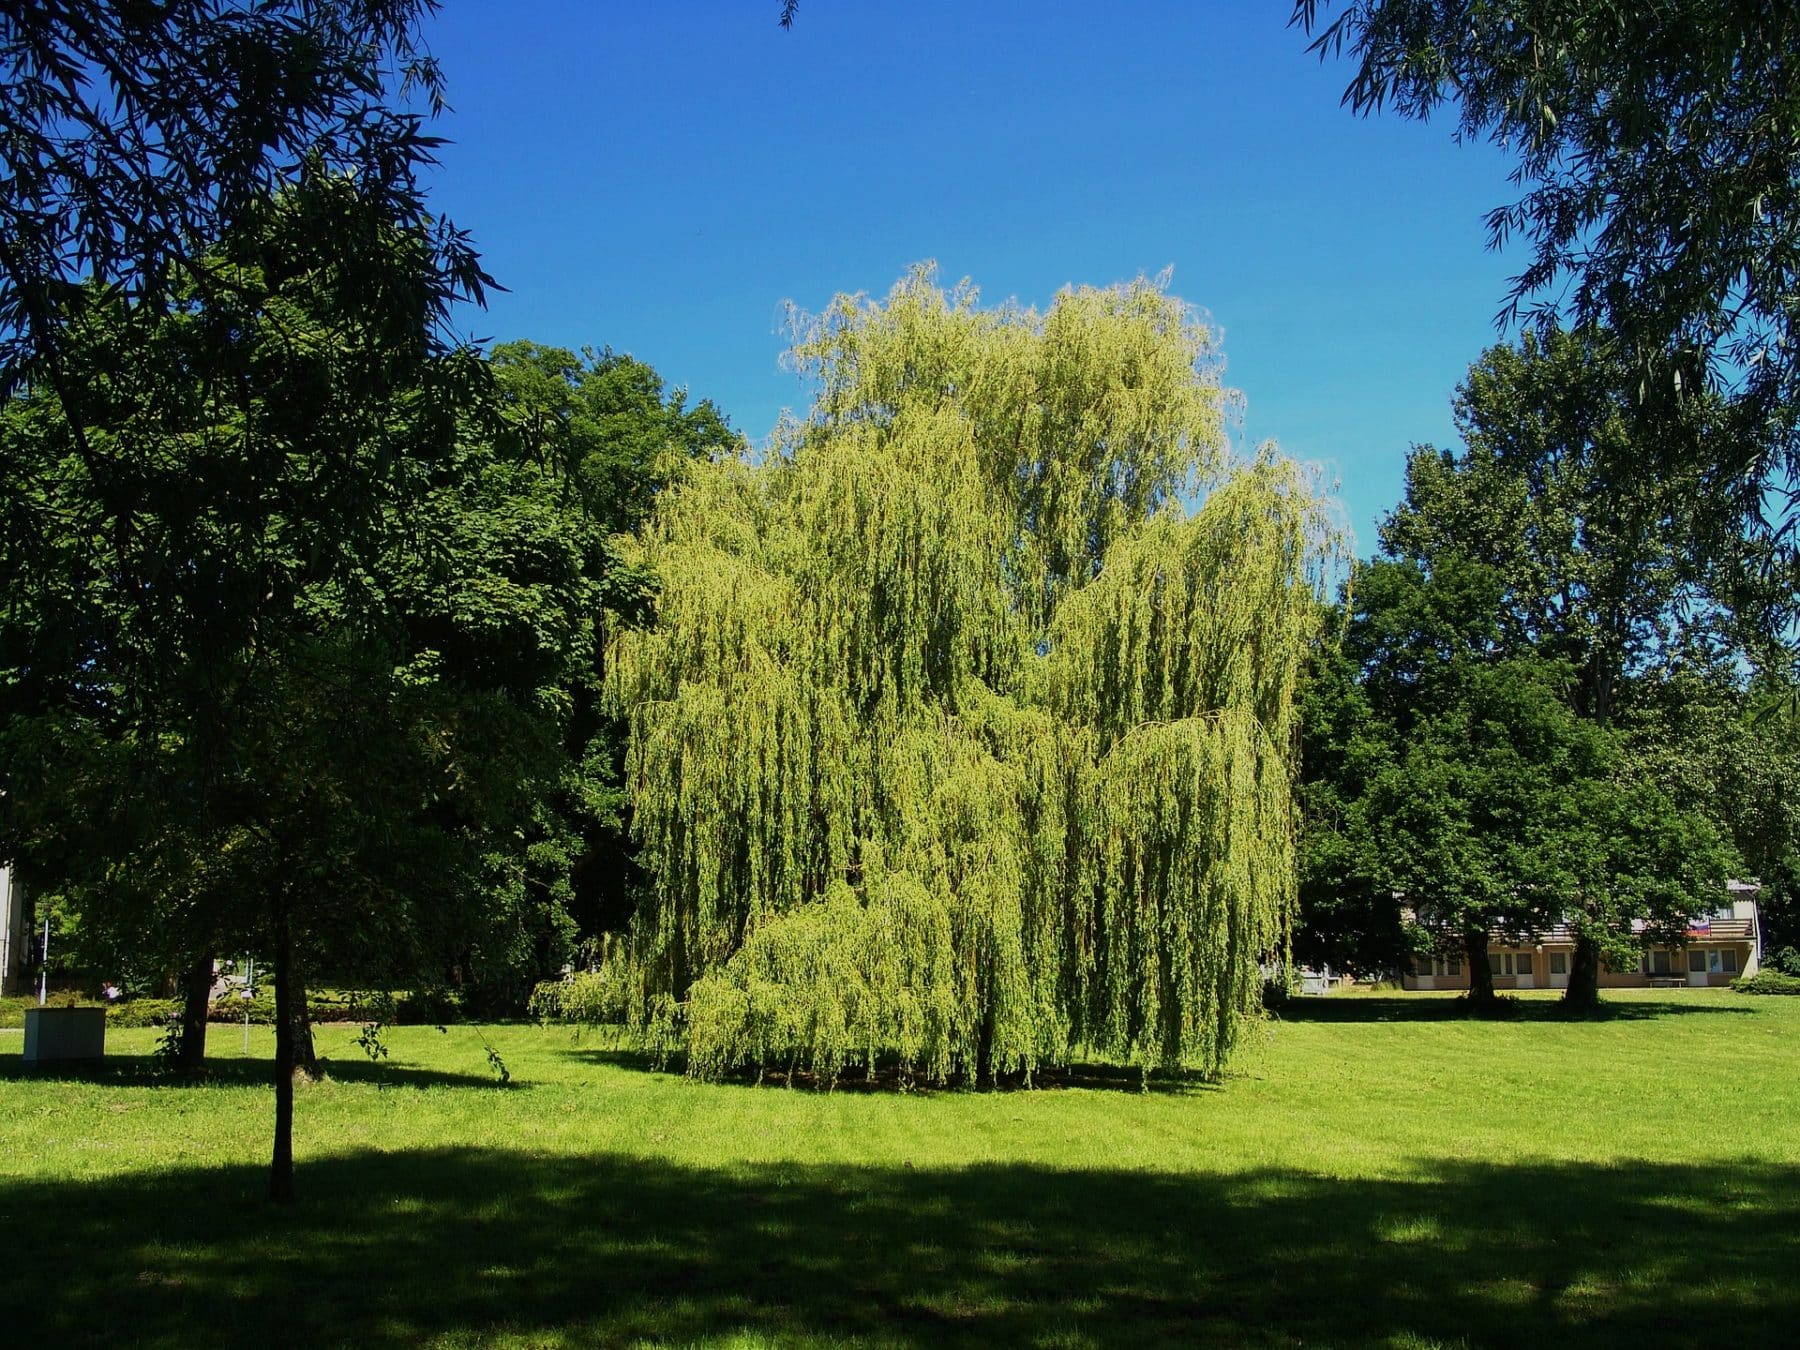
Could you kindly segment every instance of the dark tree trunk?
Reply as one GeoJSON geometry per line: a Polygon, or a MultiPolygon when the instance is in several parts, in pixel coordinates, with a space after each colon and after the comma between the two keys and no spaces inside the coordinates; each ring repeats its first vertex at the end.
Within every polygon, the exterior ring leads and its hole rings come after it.
{"type": "Polygon", "coordinates": [[[1578,1009],[1593,1009],[1599,1006],[1598,984],[1600,956],[1597,944],[1587,934],[1577,933],[1569,977],[1563,1000],[1565,1006],[1578,1009]]]}
{"type": "Polygon", "coordinates": [[[276,900],[273,919],[275,1005],[275,1098],[276,1110],[269,1193],[271,1201],[290,1202],[294,1199],[292,1140],[295,1062],[295,1042],[292,1009],[293,954],[286,898],[276,900]]]}
{"type": "Polygon", "coordinates": [[[1500,1006],[1494,987],[1488,955],[1489,940],[1486,930],[1464,932],[1464,949],[1470,977],[1469,996],[1469,1010],[1478,1014],[1492,1013],[1500,1006]]]}
{"type": "Polygon", "coordinates": [[[175,1067],[182,1073],[198,1073],[204,1066],[208,1019],[214,970],[214,956],[209,952],[200,957],[182,976],[183,1005],[175,1067]]]}
{"type": "Polygon", "coordinates": [[[995,1035],[995,1015],[991,999],[983,1011],[978,1032],[976,1078],[977,1086],[990,1084],[994,1081],[993,1068],[993,1051],[995,1035]]]}
{"type": "Polygon", "coordinates": [[[289,1016],[295,1071],[313,1080],[319,1077],[315,1045],[311,1029],[304,971],[290,956],[291,966],[289,1016]]]}

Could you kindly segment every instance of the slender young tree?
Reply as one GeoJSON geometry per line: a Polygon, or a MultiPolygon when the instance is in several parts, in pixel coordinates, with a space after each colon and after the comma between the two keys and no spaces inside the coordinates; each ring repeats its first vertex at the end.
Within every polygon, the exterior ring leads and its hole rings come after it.
{"type": "Polygon", "coordinates": [[[635,1016],[705,1075],[744,1065],[807,1066],[825,1076],[890,1059],[933,1077],[981,1081],[1063,1060],[1078,1040],[1139,1065],[1219,1068],[1259,998],[1259,961],[1283,953],[1291,904],[1293,709],[1297,665],[1319,611],[1312,592],[1325,540],[1318,509],[1297,469],[1273,456],[1227,465],[1212,334],[1155,283],[1064,291],[1048,311],[979,308],[969,286],[945,293],[920,269],[879,302],[848,296],[798,325],[794,361],[817,382],[814,409],[760,465],[736,458],[694,468],[660,499],[640,537],[641,561],[659,577],[653,624],[619,634],[608,657],[611,695],[631,725],[629,784],[648,893],[633,923],[635,1016]]]}
{"type": "Polygon", "coordinates": [[[0,445],[0,848],[80,886],[84,921],[137,951],[181,958],[249,948],[272,957],[277,1007],[277,1121],[270,1192],[291,1197],[293,1073],[305,1043],[302,972],[330,953],[337,971],[369,978],[418,978],[429,960],[465,960],[484,934],[480,860],[504,855],[537,780],[556,764],[555,709],[584,605],[581,563],[543,469],[501,456],[499,436],[463,434],[488,385],[473,354],[437,354],[427,330],[432,270],[428,242],[390,220],[353,180],[322,172],[259,206],[205,258],[230,287],[170,291],[176,302],[157,310],[91,286],[62,336],[76,395],[31,385],[6,406],[0,445]]]}

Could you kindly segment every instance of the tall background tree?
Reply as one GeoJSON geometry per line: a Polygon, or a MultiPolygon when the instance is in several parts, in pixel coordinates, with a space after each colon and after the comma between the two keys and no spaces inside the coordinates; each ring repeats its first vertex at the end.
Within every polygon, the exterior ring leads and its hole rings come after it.
{"type": "Polygon", "coordinates": [[[1561,669],[1502,646],[1496,614],[1500,585],[1489,569],[1453,556],[1428,569],[1414,561],[1375,560],[1355,570],[1348,613],[1328,668],[1316,670],[1303,708],[1315,721],[1303,733],[1303,866],[1297,954],[1335,944],[1378,966],[1397,967],[1418,947],[1453,950],[1469,964],[1472,1004],[1481,1012],[1496,1005],[1487,960],[1490,932],[1524,937],[1550,926],[1560,894],[1552,836],[1569,814],[1564,799],[1590,765],[1591,751],[1573,733],[1561,669]]]}
{"type": "MultiPolygon", "coordinates": [[[[1680,666],[1700,636],[1738,627],[1721,596],[1735,593],[1734,536],[1704,492],[1695,466],[1653,477],[1622,471],[1648,427],[1615,346],[1595,335],[1554,332],[1490,350],[1473,367],[1455,402],[1462,454],[1417,448],[1408,464],[1406,497],[1382,525],[1383,561],[1365,570],[1347,645],[1363,669],[1363,697],[1393,734],[1391,776],[1344,780],[1365,755],[1351,741],[1323,741],[1311,791],[1327,809],[1346,794],[1367,809],[1383,789],[1396,807],[1431,788],[1446,807],[1414,814],[1437,828],[1484,803],[1502,814],[1446,844],[1458,856],[1473,857],[1478,845],[1513,849],[1525,870],[1483,865],[1482,875],[1505,877],[1500,887],[1462,887],[1466,903],[1492,894],[1493,927],[1527,933],[1564,921],[1576,932],[1568,1000],[1587,1004],[1596,996],[1601,959],[1624,962],[1645,937],[1681,938],[1689,916],[1707,909],[1733,861],[1691,796],[1673,797],[1614,723],[1639,681],[1680,666]],[[1458,675],[1499,660],[1520,678],[1458,675]],[[1484,687],[1507,697],[1487,712],[1469,699],[1484,687]],[[1435,684],[1455,695],[1435,711],[1428,702],[1435,684]],[[1443,773],[1409,762],[1431,752],[1443,773]],[[1483,726],[1500,734],[1482,750],[1483,726]]],[[[1364,876],[1387,877],[1403,855],[1426,856],[1418,829],[1399,836],[1395,824],[1415,817],[1381,810],[1364,876]]],[[[1320,881],[1349,837],[1326,816],[1319,836],[1320,881]]],[[[1699,397],[1667,410],[1679,434],[1717,409],[1714,401],[1699,397]]],[[[1340,723],[1348,695],[1339,692],[1321,724],[1328,734],[1340,723]]],[[[1440,862],[1413,868],[1421,881],[1450,871],[1440,862]]]]}
{"type": "Polygon", "coordinates": [[[602,698],[609,623],[641,621],[655,588],[654,576],[622,555],[612,537],[639,528],[669,480],[689,462],[736,457],[748,449],[717,407],[706,399],[688,407],[686,390],[669,391],[654,369],[625,354],[571,351],[522,340],[495,347],[489,362],[498,399],[497,450],[510,459],[540,466],[558,486],[557,502],[567,536],[578,541],[589,595],[576,660],[564,682],[564,749],[570,769],[557,789],[537,801],[525,866],[507,885],[515,894],[528,890],[548,900],[548,907],[522,907],[548,922],[506,968],[506,989],[493,991],[503,1005],[516,1011],[531,983],[573,957],[572,941],[617,932],[627,925],[642,885],[628,838],[629,802],[623,786],[626,728],[602,698]]]}
{"type": "Polygon", "coordinates": [[[1695,803],[1727,834],[1741,860],[1744,874],[1762,885],[1756,898],[1765,953],[1800,946],[1800,739],[1794,721],[1793,684],[1783,669],[1760,669],[1747,678],[1741,656],[1728,646],[1712,645],[1639,681],[1620,717],[1621,726],[1643,767],[1676,799],[1695,803]]]}
{"type": "MultiPolygon", "coordinates": [[[[1383,526],[1382,543],[1393,554],[1431,567],[1453,558],[1481,563],[1503,584],[1496,612],[1508,650],[1564,663],[1572,670],[1571,709],[1603,731],[1610,731],[1629,681],[1678,661],[1695,633],[1730,624],[1742,545],[1729,516],[1705,490],[1703,468],[1674,462],[1652,476],[1630,469],[1653,453],[1654,437],[1713,439],[1724,425],[1720,402],[1706,394],[1664,406],[1654,420],[1637,397],[1634,372],[1605,333],[1554,331],[1490,349],[1472,368],[1453,405],[1465,449],[1460,456],[1417,450],[1408,465],[1407,496],[1383,526]]],[[[1577,935],[1569,988],[1571,1003],[1593,1000],[1603,951],[1621,956],[1634,923],[1650,920],[1669,933],[1704,906],[1696,895],[1671,890],[1646,910],[1659,893],[1638,889],[1633,903],[1615,903],[1625,894],[1590,884],[1584,900],[1567,911],[1577,935]]]]}

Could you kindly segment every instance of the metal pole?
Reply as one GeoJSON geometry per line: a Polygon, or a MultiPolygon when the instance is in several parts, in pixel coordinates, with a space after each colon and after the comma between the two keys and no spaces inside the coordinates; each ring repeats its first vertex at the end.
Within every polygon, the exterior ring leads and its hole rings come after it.
{"type": "Polygon", "coordinates": [[[42,963],[40,971],[39,1007],[45,1006],[47,998],[48,949],[50,930],[50,921],[47,914],[44,921],[42,949],[42,963]]]}
{"type": "Polygon", "coordinates": [[[246,956],[241,994],[244,1004],[243,1053],[247,1057],[249,1053],[250,1021],[250,1004],[252,993],[254,963],[246,956]]]}

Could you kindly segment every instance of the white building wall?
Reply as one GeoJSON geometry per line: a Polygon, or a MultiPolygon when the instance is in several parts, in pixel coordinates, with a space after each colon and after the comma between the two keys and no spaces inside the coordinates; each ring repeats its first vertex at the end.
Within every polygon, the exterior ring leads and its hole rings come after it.
{"type": "Polygon", "coordinates": [[[10,994],[17,991],[27,951],[24,896],[21,889],[14,882],[9,869],[0,865],[0,994],[10,994]]]}

